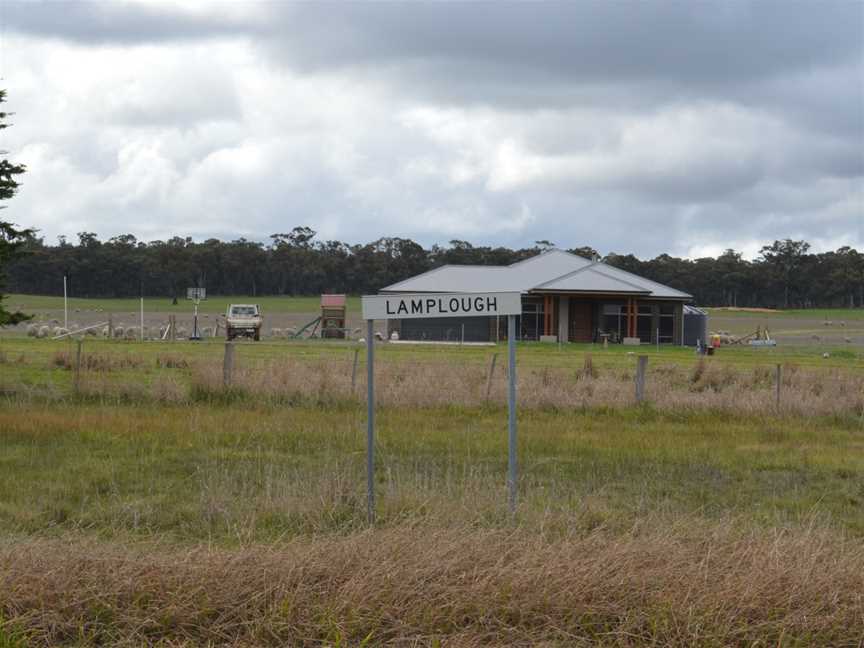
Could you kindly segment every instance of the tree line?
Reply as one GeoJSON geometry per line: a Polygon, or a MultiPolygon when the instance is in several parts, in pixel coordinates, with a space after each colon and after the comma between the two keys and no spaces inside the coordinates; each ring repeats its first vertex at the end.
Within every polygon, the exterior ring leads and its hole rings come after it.
{"type": "MultiPolygon", "coordinates": [[[[300,226],[287,233],[273,234],[268,244],[242,239],[227,241],[210,239],[200,242],[181,237],[145,242],[128,233],[102,242],[95,233],[81,232],[75,244],[61,237],[55,246],[29,232],[19,250],[23,253],[4,268],[9,292],[55,295],[62,294],[62,276],[67,276],[71,296],[91,297],[164,296],[183,299],[187,287],[199,286],[216,295],[314,295],[327,292],[365,294],[444,264],[506,265],[532,256],[552,247],[550,241],[538,241],[531,247],[519,249],[479,246],[460,240],[427,249],[409,239],[385,237],[367,244],[350,244],[333,240],[319,240],[314,230],[300,226]]],[[[710,306],[769,307],[864,307],[864,254],[846,245],[835,251],[812,254],[808,242],[785,239],[764,246],[756,260],[747,259],[731,248],[716,258],[683,259],[664,254],[644,261],[631,254],[606,253],[603,262],[692,294],[698,304],[710,306]]],[[[597,251],[587,246],[568,251],[591,258],[601,258],[597,251]]]]}

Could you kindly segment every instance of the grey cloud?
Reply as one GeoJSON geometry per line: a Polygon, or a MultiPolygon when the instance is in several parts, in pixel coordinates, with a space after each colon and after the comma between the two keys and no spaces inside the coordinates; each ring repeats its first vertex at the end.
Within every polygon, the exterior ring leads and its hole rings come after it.
{"type": "MultiPolygon", "coordinates": [[[[83,173],[80,195],[52,201],[24,191],[16,201],[47,231],[75,227],[110,235],[133,229],[146,236],[185,235],[259,239],[297,224],[309,224],[329,237],[358,242],[384,235],[410,236],[426,244],[457,238],[519,246],[547,238],[563,246],[590,244],[604,251],[686,254],[691,248],[794,236],[863,245],[864,197],[864,4],[855,2],[645,3],[599,1],[588,3],[300,3],[236,4],[238,12],[194,11],[141,2],[3,3],[0,19],[19,39],[71,43],[71,49],[110,48],[121,64],[124,50],[176,48],[177,60],[126,79],[115,73],[89,105],[70,104],[69,119],[81,122],[80,133],[43,135],[31,126],[28,143],[48,139],[26,180],[43,196],[57,189],[71,172],[83,173]],[[184,47],[208,47],[211,42],[241,43],[251,62],[237,72],[217,55],[189,64],[184,47]],[[405,111],[452,111],[460,125],[453,137],[439,137],[449,126],[402,123],[405,111]],[[213,156],[251,143],[264,149],[263,161],[209,166],[213,156]],[[636,138],[628,130],[680,109],[701,120],[690,132],[673,120],[636,138]],[[517,151],[511,181],[495,183],[496,157],[504,140],[512,140],[517,151]],[[351,110],[329,112],[333,102],[352,106],[359,96],[367,102],[356,124],[351,110]],[[320,79],[329,86],[316,97],[304,94],[320,79]],[[456,181],[452,177],[460,164],[472,168],[456,181]],[[534,178],[526,161],[536,160],[541,169],[534,178]],[[116,154],[123,146],[136,153],[127,159],[116,154]],[[733,117],[715,116],[706,109],[727,110],[733,117]],[[159,147],[147,148],[149,133],[159,147]]],[[[35,90],[29,102],[35,112],[45,101],[35,90]]]]}
{"type": "Polygon", "coordinates": [[[282,41],[295,60],[312,66],[439,59],[495,65],[505,74],[513,69],[537,68],[541,83],[553,74],[575,81],[635,80],[649,78],[701,83],[706,79],[724,80],[772,76],[799,67],[848,59],[859,53],[864,6],[853,2],[801,3],[759,1],[750,3],[734,2],[711,5],[703,3],[560,2],[550,3],[417,3],[390,5],[307,3],[288,8],[289,24],[301,27],[282,41]]]}
{"type": "Polygon", "coordinates": [[[289,64],[312,67],[401,64],[426,61],[448,61],[499,70],[499,75],[519,78],[521,83],[548,83],[554,76],[577,82],[635,81],[641,79],[673,80],[690,83],[770,77],[796,69],[859,58],[864,24],[864,5],[856,2],[792,3],[776,0],[717,3],[668,3],[596,2],[407,3],[247,3],[254,11],[221,15],[218,4],[210,11],[194,13],[164,6],[124,2],[6,2],[4,21],[15,31],[88,43],[136,43],[211,37],[244,36],[268,39],[287,54],[289,64]]]}
{"type": "Polygon", "coordinates": [[[64,40],[90,45],[97,44],[137,44],[233,36],[238,35],[238,31],[254,32],[257,28],[255,20],[221,16],[217,10],[194,14],[164,6],[124,1],[103,2],[88,0],[62,2],[12,0],[3,3],[0,16],[7,27],[19,33],[64,40]]]}

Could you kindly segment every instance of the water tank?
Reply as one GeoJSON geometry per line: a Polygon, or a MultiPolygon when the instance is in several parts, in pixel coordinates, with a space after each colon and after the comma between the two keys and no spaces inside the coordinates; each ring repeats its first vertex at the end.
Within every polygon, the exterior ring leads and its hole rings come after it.
{"type": "Polygon", "coordinates": [[[684,328],[683,343],[686,346],[696,346],[698,339],[704,344],[708,344],[708,314],[705,310],[689,305],[683,305],[683,324],[684,328]]]}

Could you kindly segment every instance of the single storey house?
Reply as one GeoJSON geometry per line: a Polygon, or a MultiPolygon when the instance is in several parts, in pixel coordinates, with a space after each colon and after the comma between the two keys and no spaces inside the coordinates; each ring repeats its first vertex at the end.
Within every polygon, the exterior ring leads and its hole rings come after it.
{"type": "MultiPolygon", "coordinates": [[[[518,338],[525,340],[573,342],[611,342],[683,344],[684,304],[692,300],[691,295],[602,263],[559,250],[551,250],[507,266],[482,266],[446,265],[386,287],[381,294],[521,292],[522,296],[522,314],[517,323],[518,338]]],[[[390,320],[388,333],[396,331],[402,340],[498,341],[506,338],[506,318],[477,317],[390,320]]]]}

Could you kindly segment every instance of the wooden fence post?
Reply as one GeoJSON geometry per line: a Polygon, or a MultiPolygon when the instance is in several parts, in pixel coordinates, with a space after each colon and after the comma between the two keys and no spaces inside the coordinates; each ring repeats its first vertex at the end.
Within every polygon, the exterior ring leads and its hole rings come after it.
{"type": "Polygon", "coordinates": [[[109,339],[113,339],[114,335],[113,316],[113,314],[109,314],[108,327],[108,337],[109,339]]]}
{"type": "Polygon", "coordinates": [[[493,354],[490,364],[487,380],[486,389],[485,400],[488,401],[490,397],[493,376],[497,360],[497,352],[493,354]]]}
{"type": "Polygon", "coordinates": [[[776,406],[779,410],[781,402],[781,396],[782,374],[782,365],[777,363],[776,368],[776,376],[775,380],[776,384],[776,406]]]}
{"type": "Polygon", "coordinates": [[[234,344],[230,342],[225,342],[225,348],[223,366],[223,383],[226,388],[231,386],[233,377],[234,353],[234,344]]]}
{"type": "Polygon", "coordinates": [[[638,356],[637,369],[635,379],[635,384],[636,400],[637,404],[641,404],[644,399],[645,376],[648,359],[648,356],[638,356]]]}
{"type": "Polygon", "coordinates": [[[75,394],[78,394],[80,386],[80,375],[82,360],[82,350],[83,340],[79,339],[76,345],[76,360],[74,370],[73,389],[75,394]]]}
{"type": "Polygon", "coordinates": [[[355,390],[358,362],[359,355],[360,349],[355,349],[354,351],[352,368],[351,379],[351,394],[353,395],[355,390]]]}

